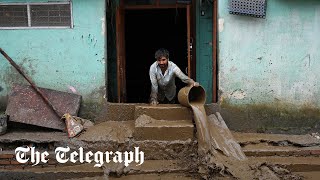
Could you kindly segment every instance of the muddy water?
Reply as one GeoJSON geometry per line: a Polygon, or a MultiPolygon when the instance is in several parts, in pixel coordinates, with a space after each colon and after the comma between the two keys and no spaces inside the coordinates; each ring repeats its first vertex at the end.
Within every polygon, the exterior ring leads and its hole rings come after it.
{"type": "Polygon", "coordinates": [[[208,126],[208,122],[205,111],[204,106],[200,104],[194,103],[190,105],[192,109],[194,114],[197,131],[198,144],[199,152],[200,152],[203,154],[209,153],[208,152],[210,148],[210,144],[209,143],[211,138],[210,137],[208,126]]]}
{"type": "Polygon", "coordinates": [[[198,152],[201,164],[199,168],[199,172],[208,179],[216,179],[219,174],[223,176],[230,176],[237,179],[284,179],[273,171],[275,167],[271,165],[254,163],[249,161],[243,152],[240,146],[233,136],[219,113],[213,114],[208,117],[205,111],[204,104],[197,102],[189,102],[191,108],[192,108],[197,129],[198,145],[198,152]]]}
{"type": "Polygon", "coordinates": [[[289,179],[301,179],[293,175],[292,175],[285,170],[275,166],[274,165],[254,163],[249,161],[243,152],[240,146],[233,136],[219,113],[213,114],[208,117],[205,112],[204,105],[200,103],[195,103],[191,102],[190,105],[193,111],[197,129],[198,147],[198,152],[200,159],[199,173],[207,179],[217,179],[217,175],[228,176],[238,179],[266,179],[275,180],[290,177],[289,179]],[[274,168],[280,171],[279,172],[275,172],[274,168]]]}
{"type": "Polygon", "coordinates": [[[233,138],[226,139],[219,134],[220,128],[213,123],[215,122],[210,122],[205,112],[204,105],[199,103],[189,103],[193,111],[196,125],[197,129],[198,147],[198,152],[201,158],[203,156],[202,163],[206,166],[202,169],[206,169],[206,173],[210,173],[213,169],[218,171],[219,174],[230,173],[234,177],[242,179],[252,179],[253,177],[249,170],[249,166],[243,166],[243,162],[240,160],[246,160],[245,156],[239,147],[232,146],[230,142],[235,140],[231,139],[233,138]]]}

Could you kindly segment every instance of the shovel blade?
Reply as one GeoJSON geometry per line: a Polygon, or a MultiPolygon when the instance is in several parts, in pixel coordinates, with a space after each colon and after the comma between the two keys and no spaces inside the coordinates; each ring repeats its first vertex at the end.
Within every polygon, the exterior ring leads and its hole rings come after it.
{"type": "Polygon", "coordinates": [[[81,123],[77,119],[70,115],[70,114],[67,113],[63,115],[62,120],[66,121],[65,122],[68,134],[69,137],[71,138],[76,136],[80,133],[81,133],[84,128],[83,127],[81,123]]]}

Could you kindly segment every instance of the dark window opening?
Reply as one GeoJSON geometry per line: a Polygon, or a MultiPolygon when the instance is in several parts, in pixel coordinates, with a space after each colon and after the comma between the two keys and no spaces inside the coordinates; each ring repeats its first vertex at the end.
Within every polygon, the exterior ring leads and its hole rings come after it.
{"type": "MultiPolygon", "coordinates": [[[[125,16],[125,31],[126,53],[126,81],[127,103],[148,103],[151,87],[149,72],[150,65],[155,61],[154,54],[157,49],[162,48],[168,49],[170,53],[170,60],[177,64],[184,73],[186,73],[186,69],[188,65],[187,58],[187,36],[186,13],[186,9],[182,8],[177,9],[163,9],[141,10],[127,10],[125,16]]],[[[180,79],[176,78],[177,93],[185,84],[180,79]]]]}
{"type": "Polygon", "coordinates": [[[0,4],[0,29],[31,28],[40,28],[44,27],[45,28],[49,27],[66,28],[73,28],[72,21],[71,2],[64,2],[58,3],[19,3],[9,4],[11,3],[4,4],[0,4]]]}
{"type": "Polygon", "coordinates": [[[28,22],[27,5],[0,5],[0,27],[23,27],[28,26],[28,22]]]}

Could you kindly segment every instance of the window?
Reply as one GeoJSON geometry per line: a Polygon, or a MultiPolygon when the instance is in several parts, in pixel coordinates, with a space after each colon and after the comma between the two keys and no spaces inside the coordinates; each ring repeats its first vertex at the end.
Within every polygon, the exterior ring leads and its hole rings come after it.
{"type": "Polygon", "coordinates": [[[39,3],[0,3],[0,29],[11,29],[44,28],[73,28],[72,15],[72,4],[68,1],[69,2],[39,3]]]}

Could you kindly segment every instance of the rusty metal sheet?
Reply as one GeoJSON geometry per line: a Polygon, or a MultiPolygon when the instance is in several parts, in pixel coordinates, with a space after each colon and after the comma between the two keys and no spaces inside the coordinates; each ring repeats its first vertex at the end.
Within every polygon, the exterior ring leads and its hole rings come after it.
{"type": "MultiPolygon", "coordinates": [[[[61,130],[65,130],[66,126],[64,122],[60,119],[61,117],[58,118],[31,86],[15,84],[13,86],[9,96],[6,112],[10,117],[9,119],[10,121],[28,124],[44,127],[61,130]]],[[[43,88],[39,88],[48,99],[58,112],[60,114],[68,113],[74,116],[77,116],[80,107],[81,99],[81,95],[74,94],[43,88]]]]}

